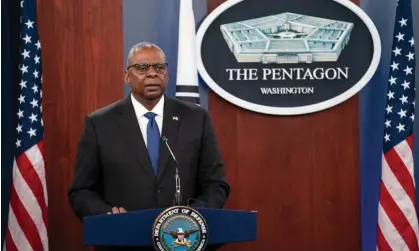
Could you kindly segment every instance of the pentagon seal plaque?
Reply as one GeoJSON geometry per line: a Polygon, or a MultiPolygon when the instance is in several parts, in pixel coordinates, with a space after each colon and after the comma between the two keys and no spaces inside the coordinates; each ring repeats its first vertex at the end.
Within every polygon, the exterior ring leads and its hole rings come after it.
{"type": "Polygon", "coordinates": [[[155,220],[152,233],[153,237],[153,243],[156,250],[161,251],[204,251],[207,244],[207,239],[208,229],[206,221],[198,211],[192,208],[184,206],[174,206],[163,211],[155,220]]]}

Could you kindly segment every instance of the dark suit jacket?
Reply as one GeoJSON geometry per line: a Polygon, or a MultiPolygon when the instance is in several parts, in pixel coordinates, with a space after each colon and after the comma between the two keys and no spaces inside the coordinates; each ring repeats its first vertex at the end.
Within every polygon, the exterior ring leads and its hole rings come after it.
{"type": "MultiPolygon", "coordinates": [[[[69,203],[80,221],[86,216],[104,214],[111,211],[112,206],[123,207],[128,211],[140,210],[154,208],[164,208],[172,206],[175,192],[175,174],[174,163],[164,143],[160,142],[160,154],[158,176],[154,174],[131,100],[129,95],[122,100],[98,110],[86,117],[85,122],[85,128],[79,142],[73,183],[69,191],[69,203]]],[[[182,204],[186,205],[190,197],[203,202],[206,206],[214,208],[222,208],[226,201],[230,189],[225,177],[223,163],[210,119],[208,113],[199,106],[165,96],[162,135],[166,136],[178,163],[182,193],[182,204]]],[[[128,249],[132,250],[148,250],[146,249],[128,249]]]]}

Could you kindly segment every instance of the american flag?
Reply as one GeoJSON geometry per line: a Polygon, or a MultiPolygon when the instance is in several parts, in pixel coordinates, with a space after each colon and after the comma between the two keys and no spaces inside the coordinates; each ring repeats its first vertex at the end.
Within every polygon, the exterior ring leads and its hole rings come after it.
{"type": "Polygon", "coordinates": [[[415,60],[411,0],[399,0],[397,6],[389,73],[385,123],[385,130],[383,143],[382,172],[378,210],[378,220],[377,247],[379,251],[402,250],[419,250],[418,243],[418,221],[416,211],[417,205],[415,197],[414,167],[413,156],[413,135],[415,100],[415,60]]]}
{"type": "Polygon", "coordinates": [[[42,100],[42,77],[41,44],[39,40],[36,19],[36,0],[24,0],[19,2],[21,7],[20,26],[20,60],[19,64],[20,78],[17,83],[18,87],[17,99],[18,104],[17,119],[17,136],[15,144],[16,148],[13,169],[13,183],[11,189],[9,209],[8,224],[5,237],[4,250],[9,251],[20,250],[28,251],[32,250],[39,251],[48,251],[47,216],[48,204],[45,171],[43,139],[42,100]]]}

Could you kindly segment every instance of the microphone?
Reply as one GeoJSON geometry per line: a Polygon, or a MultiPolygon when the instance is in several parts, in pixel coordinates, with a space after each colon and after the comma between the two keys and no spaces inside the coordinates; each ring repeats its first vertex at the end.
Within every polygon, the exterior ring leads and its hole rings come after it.
{"type": "Polygon", "coordinates": [[[180,178],[179,174],[178,165],[177,161],[168,143],[168,141],[167,137],[163,136],[162,135],[162,139],[165,144],[166,145],[175,164],[175,169],[176,173],[175,176],[176,190],[175,194],[174,203],[176,206],[180,206],[181,204],[182,199],[181,195],[180,178]]]}

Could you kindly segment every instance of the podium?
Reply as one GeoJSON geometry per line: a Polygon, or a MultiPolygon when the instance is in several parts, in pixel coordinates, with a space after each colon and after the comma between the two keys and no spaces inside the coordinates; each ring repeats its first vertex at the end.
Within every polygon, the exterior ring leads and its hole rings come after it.
{"type": "MultiPolygon", "coordinates": [[[[84,218],[84,246],[122,246],[153,247],[153,225],[156,219],[165,209],[151,209],[146,210],[115,214],[97,215],[84,218]]],[[[208,227],[208,245],[255,241],[257,238],[257,212],[253,211],[228,210],[224,209],[192,208],[200,213],[206,222],[208,227]]]]}

